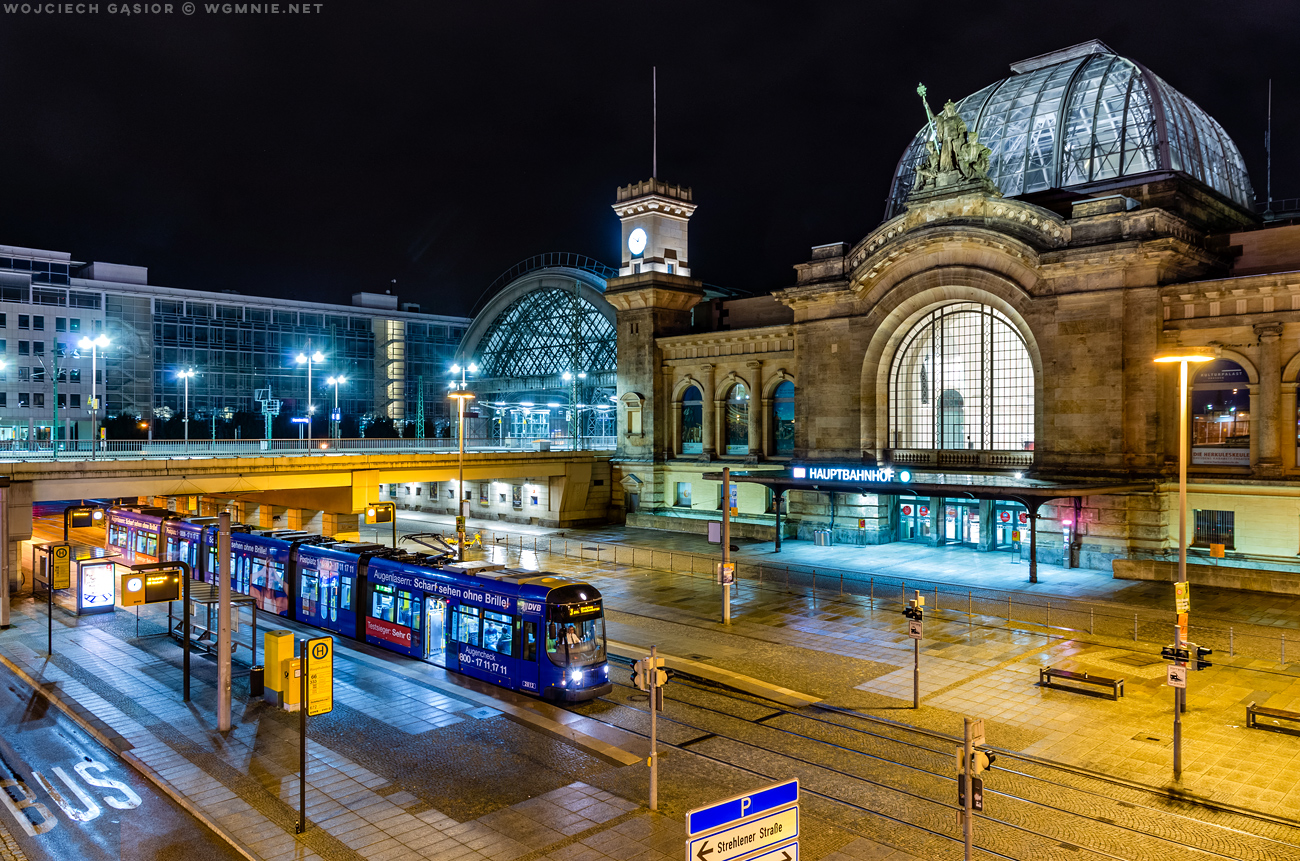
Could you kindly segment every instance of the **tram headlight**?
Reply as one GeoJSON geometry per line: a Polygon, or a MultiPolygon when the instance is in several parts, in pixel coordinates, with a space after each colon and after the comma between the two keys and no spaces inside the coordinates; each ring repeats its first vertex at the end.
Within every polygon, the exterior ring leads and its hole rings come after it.
{"type": "Polygon", "coordinates": [[[572,682],[577,683],[581,681],[582,677],[582,672],[579,670],[575,670],[571,672],[570,678],[572,682]]]}

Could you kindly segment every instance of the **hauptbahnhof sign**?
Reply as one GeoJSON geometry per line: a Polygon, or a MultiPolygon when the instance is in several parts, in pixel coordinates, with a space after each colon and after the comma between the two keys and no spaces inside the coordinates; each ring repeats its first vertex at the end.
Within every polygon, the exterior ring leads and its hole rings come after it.
{"type": "Polygon", "coordinates": [[[866,483],[909,483],[912,479],[912,473],[906,469],[896,470],[892,467],[836,466],[832,465],[820,466],[792,466],[792,478],[828,482],[848,483],[859,485],[866,483]]]}

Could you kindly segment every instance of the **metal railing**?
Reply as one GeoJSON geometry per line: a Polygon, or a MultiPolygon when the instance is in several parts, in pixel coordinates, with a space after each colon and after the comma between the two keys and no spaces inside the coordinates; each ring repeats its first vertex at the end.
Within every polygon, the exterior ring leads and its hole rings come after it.
{"type": "MultiPolygon", "coordinates": [[[[868,572],[800,564],[780,565],[733,558],[737,583],[758,590],[811,596],[814,602],[823,597],[865,600],[871,609],[890,608],[900,613],[917,590],[927,598],[926,613],[949,622],[986,625],[991,621],[1033,626],[1048,634],[1082,634],[1150,645],[1171,642],[1175,613],[1146,608],[1136,612],[1108,602],[1033,595],[998,589],[978,588],[914,578],[875,575],[868,572]]],[[[491,531],[491,543],[509,549],[549,553],[585,561],[655,569],[712,580],[719,556],[543,535],[528,535],[491,531]]],[[[1300,661],[1300,632],[1203,616],[1189,627],[1188,640],[1213,649],[1218,657],[1259,659],[1287,663],[1289,654],[1300,661]]],[[[1152,664],[1161,662],[1158,651],[1153,650],[1152,664]]]]}
{"type": "MultiPolygon", "coordinates": [[[[135,440],[101,440],[93,451],[93,457],[109,459],[165,459],[183,457],[262,457],[389,453],[454,453],[458,451],[458,441],[454,439],[405,439],[360,438],[356,439],[272,440],[191,440],[187,443],[176,440],[151,441],[135,440]]],[[[616,438],[612,436],[582,436],[584,437],[510,438],[503,439],[477,438],[466,440],[466,452],[587,451],[603,451],[616,449],[616,438]]],[[[84,460],[92,457],[92,441],[59,441],[56,448],[50,441],[0,440],[0,460],[48,460],[57,459],[84,460]]]]}

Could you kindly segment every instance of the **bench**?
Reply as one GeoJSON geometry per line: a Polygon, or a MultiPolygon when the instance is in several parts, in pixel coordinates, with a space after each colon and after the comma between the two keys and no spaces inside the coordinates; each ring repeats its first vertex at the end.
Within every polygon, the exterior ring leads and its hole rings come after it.
{"type": "Polygon", "coordinates": [[[1259,706],[1253,700],[1247,707],[1247,728],[1258,728],[1256,719],[1260,716],[1276,720],[1286,720],[1294,722],[1300,722],[1300,713],[1279,709],[1259,706]]]}
{"type": "Polygon", "coordinates": [[[1124,679],[1110,679],[1089,674],[1057,669],[1052,667],[1040,668],[1040,678],[1039,685],[1047,687],[1058,687],[1065,690],[1078,690],[1075,688],[1058,686],[1052,683],[1052,679],[1060,679],[1112,689],[1112,699],[1117,701],[1119,697],[1124,695],[1124,679]]]}

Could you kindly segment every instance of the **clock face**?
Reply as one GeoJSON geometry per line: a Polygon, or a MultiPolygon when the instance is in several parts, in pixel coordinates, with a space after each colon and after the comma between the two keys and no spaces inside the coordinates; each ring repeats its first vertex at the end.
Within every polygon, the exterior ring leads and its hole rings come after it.
{"type": "Polygon", "coordinates": [[[127,585],[127,590],[130,592],[137,592],[142,588],[143,584],[141,578],[137,577],[128,578],[127,585]]]}
{"type": "Polygon", "coordinates": [[[628,241],[628,245],[630,252],[634,255],[639,255],[644,251],[647,241],[647,237],[644,229],[638,227],[629,234],[628,241]]]}

